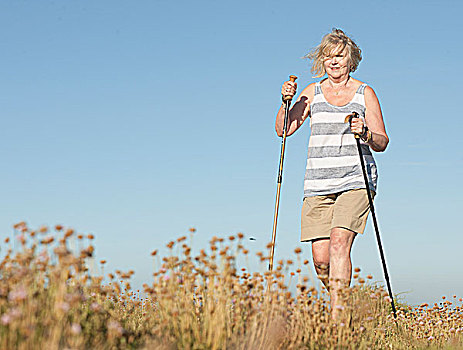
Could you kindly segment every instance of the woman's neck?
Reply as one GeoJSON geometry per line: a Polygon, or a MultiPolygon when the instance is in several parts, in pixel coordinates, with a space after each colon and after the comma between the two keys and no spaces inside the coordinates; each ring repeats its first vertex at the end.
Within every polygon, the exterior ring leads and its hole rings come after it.
{"type": "Polygon", "coordinates": [[[347,86],[348,83],[350,79],[350,77],[348,74],[347,76],[343,76],[338,78],[329,77],[328,75],[328,83],[331,87],[335,89],[339,89],[344,87],[347,86]]]}

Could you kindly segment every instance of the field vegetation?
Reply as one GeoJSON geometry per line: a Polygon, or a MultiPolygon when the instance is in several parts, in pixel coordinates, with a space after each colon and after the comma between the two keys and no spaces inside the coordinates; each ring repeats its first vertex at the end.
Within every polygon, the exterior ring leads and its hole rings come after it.
{"type": "MultiPolygon", "coordinates": [[[[329,297],[325,291],[318,292],[308,275],[309,262],[301,257],[301,248],[295,248],[293,259],[276,262],[274,271],[252,272],[238,265],[238,261],[245,260],[250,253],[243,244],[243,235],[239,234],[224,238],[213,238],[208,246],[196,253],[189,247],[187,235],[167,244],[170,253],[161,258],[156,250],[151,253],[155,267],[152,280],[143,285],[143,290],[133,290],[130,280],[135,271],[104,271],[106,261],[95,261],[92,235],[83,235],[58,225],[51,230],[45,227],[32,231],[24,222],[14,226],[16,236],[11,240],[7,238],[2,245],[2,258],[0,265],[0,349],[415,349],[436,348],[463,349],[463,316],[462,299],[455,296],[443,297],[442,302],[432,305],[424,304],[414,307],[403,304],[398,305],[398,318],[393,318],[387,293],[381,286],[371,283],[371,276],[362,277],[356,268],[353,286],[342,290],[342,305],[338,305],[341,315],[337,322],[330,319],[329,297]]],[[[264,265],[268,264],[267,252],[260,252],[258,257],[264,265]]]]}

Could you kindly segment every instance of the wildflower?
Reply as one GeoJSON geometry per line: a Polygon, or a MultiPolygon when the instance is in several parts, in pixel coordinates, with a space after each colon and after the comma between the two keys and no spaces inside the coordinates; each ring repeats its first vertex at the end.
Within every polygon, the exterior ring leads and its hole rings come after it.
{"type": "Polygon", "coordinates": [[[75,335],[77,335],[81,333],[81,328],[80,324],[76,323],[73,323],[71,326],[71,333],[75,335]]]}
{"type": "Polygon", "coordinates": [[[122,327],[117,321],[111,320],[108,324],[108,329],[110,332],[114,332],[116,335],[121,336],[123,332],[123,328],[122,327]]]}
{"type": "Polygon", "coordinates": [[[13,226],[14,229],[19,229],[26,226],[26,222],[22,221],[14,225],[13,226]]]}
{"type": "Polygon", "coordinates": [[[90,305],[90,309],[95,312],[97,312],[101,309],[100,305],[96,302],[94,302],[90,305]]]}
{"type": "Polygon", "coordinates": [[[54,237],[50,236],[48,237],[47,237],[41,240],[41,244],[46,244],[44,245],[52,243],[54,241],[54,237]]]}
{"type": "Polygon", "coordinates": [[[59,302],[61,303],[58,303],[57,307],[63,311],[64,312],[68,312],[70,308],[70,305],[68,303],[64,302],[59,302]]]}
{"type": "Polygon", "coordinates": [[[24,300],[27,296],[27,292],[24,286],[20,286],[18,287],[9,293],[8,298],[11,301],[15,302],[24,300]]]}
{"type": "Polygon", "coordinates": [[[3,314],[0,319],[0,322],[4,325],[8,325],[11,321],[12,319],[10,315],[8,314],[3,314]]]}

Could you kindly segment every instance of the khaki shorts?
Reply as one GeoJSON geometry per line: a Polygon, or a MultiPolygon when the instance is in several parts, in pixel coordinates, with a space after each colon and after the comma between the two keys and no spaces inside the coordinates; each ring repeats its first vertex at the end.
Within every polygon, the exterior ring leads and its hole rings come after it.
{"type": "MultiPolygon", "coordinates": [[[[326,195],[308,197],[304,198],[302,210],[301,227],[301,241],[309,241],[321,238],[330,238],[331,228],[338,227],[347,229],[357,233],[363,233],[365,228],[368,215],[370,211],[367,193],[365,189],[356,189],[338,193],[326,195]]],[[[371,191],[373,199],[376,192],[371,191]]]]}

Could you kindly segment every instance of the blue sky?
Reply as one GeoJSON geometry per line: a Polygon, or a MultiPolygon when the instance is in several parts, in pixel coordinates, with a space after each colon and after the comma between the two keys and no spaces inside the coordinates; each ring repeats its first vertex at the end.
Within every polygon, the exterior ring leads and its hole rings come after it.
{"type": "MultiPolygon", "coordinates": [[[[247,245],[255,252],[270,242],[280,142],[274,132],[274,117],[280,102],[279,88],[291,73],[297,75],[300,89],[313,81],[307,60],[301,59],[333,27],[340,27],[354,38],[363,51],[363,59],[354,77],[371,85],[379,97],[391,142],[386,153],[376,155],[380,175],[376,208],[394,292],[401,293],[410,302],[434,301],[444,294],[463,294],[461,249],[463,241],[459,220],[462,207],[463,142],[460,134],[463,124],[460,112],[463,46],[461,17],[463,6],[460,1],[358,1],[354,2],[258,1],[34,1],[0,1],[0,102],[2,114],[0,133],[0,200],[0,230],[2,237],[11,236],[13,223],[25,219],[31,226],[63,224],[84,233],[95,233],[97,259],[108,259],[109,269],[136,269],[135,283],[148,282],[153,269],[149,252],[196,227],[195,248],[204,247],[212,236],[242,232],[257,239],[247,245]]],[[[287,143],[276,252],[276,258],[288,256],[299,243],[300,213],[309,129],[306,124],[287,143]]],[[[365,235],[356,240],[353,251],[354,264],[381,281],[383,276],[370,221],[365,235]]],[[[302,245],[305,256],[309,257],[309,245],[302,245]]]]}

